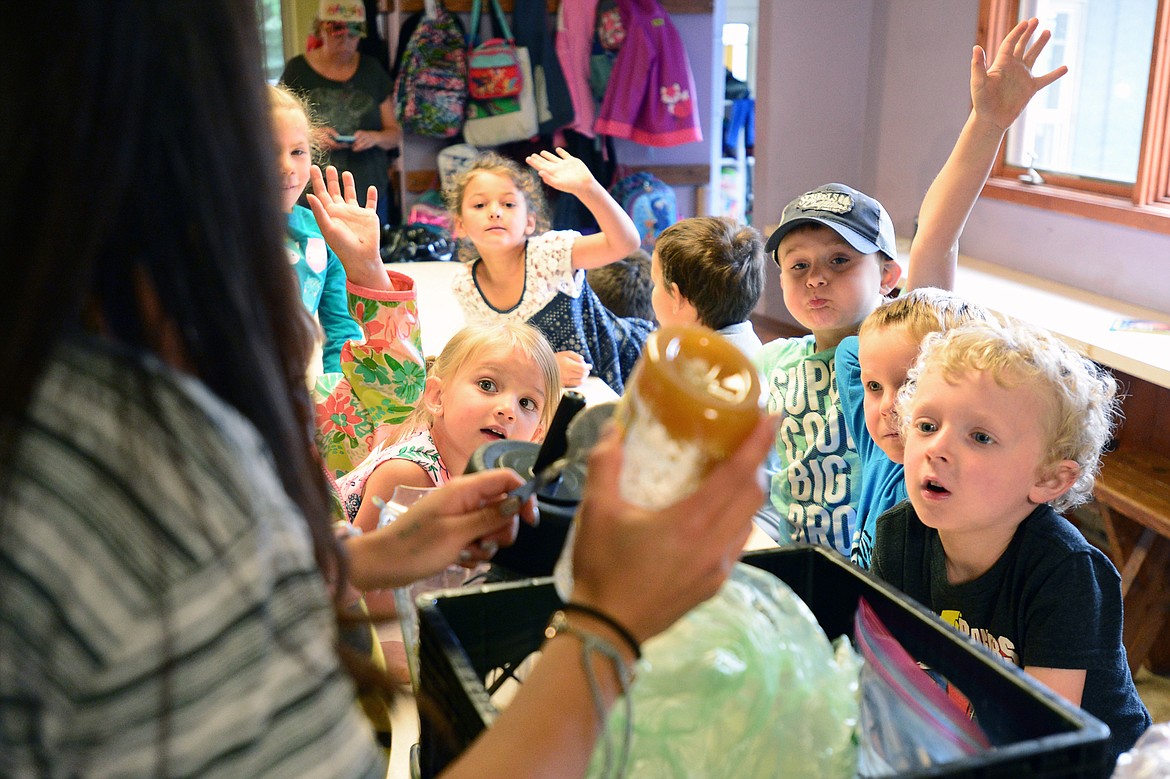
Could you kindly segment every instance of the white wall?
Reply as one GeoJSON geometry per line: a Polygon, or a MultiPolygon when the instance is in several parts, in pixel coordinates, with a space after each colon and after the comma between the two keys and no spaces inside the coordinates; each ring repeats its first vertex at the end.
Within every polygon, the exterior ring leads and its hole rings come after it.
{"type": "MultiPolygon", "coordinates": [[[[774,0],[760,4],[760,53],[757,134],[756,223],[762,228],[775,223],[786,201],[819,183],[841,178],[879,198],[888,209],[900,235],[910,235],[922,195],[945,160],[970,109],[969,61],[976,34],[979,4],[964,0],[826,0],[814,4],[796,0],[774,0]]],[[[961,241],[962,253],[1143,306],[1170,312],[1170,236],[983,198],[976,206],[961,241]]],[[[769,316],[786,317],[774,276],[760,310],[769,316]]]]}
{"type": "MultiPolygon", "coordinates": [[[[771,0],[760,4],[757,68],[756,148],[754,222],[762,231],[776,223],[785,204],[801,193],[825,182],[842,181],[863,189],[872,188],[873,180],[865,175],[867,108],[870,96],[870,53],[875,0],[822,0],[812,3],[801,0],[771,0]]],[[[759,311],[775,318],[788,318],[782,302],[776,268],[769,263],[769,275],[759,311]]]]}

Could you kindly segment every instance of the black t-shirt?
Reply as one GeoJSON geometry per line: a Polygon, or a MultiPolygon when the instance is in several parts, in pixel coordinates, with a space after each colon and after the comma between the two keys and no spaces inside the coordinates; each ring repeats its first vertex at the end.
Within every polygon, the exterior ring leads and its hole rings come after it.
{"type": "Polygon", "coordinates": [[[985,574],[972,581],[954,585],[947,582],[945,554],[937,532],[921,523],[907,500],[878,518],[872,572],[1017,666],[1087,669],[1082,708],[1110,726],[1112,758],[1129,749],[1152,722],[1133,685],[1122,641],[1122,599],[1118,572],[1105,555],[1085,540],[1079,531],[1045,504],[1037,507],[1020,525],[1004,553],[985,574]]]}

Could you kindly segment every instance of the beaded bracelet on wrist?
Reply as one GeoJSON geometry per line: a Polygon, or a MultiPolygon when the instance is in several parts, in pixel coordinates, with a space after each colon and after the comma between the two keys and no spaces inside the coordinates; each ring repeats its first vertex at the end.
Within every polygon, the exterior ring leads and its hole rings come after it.
{"type": "Polygon", "coordinates": [[[629,630],[610,615],[596,608],[579,603],[570,601],[562,606],[562,611],[566,613],[579,613],[593,618],[611,628],[622,640],[634,655],[636,659],[641,659],[640,644],[629,630]]]}
{"type": "Polygon", "coordinates": [[[613,662],[625,708],[625,720],[620,751],[616,756],[609,731],[605,729],[602,741],[604,759],[601,776],[624,776],[632,739],[633,715],[633,702],[629,690],[635,678],[635,671],[624,660],[621,654],[614,645],[602,637],[576,627],[569,623],[565,610],[558,610],[553,616],[545,631],[546,639],[550,640],[560,635],[572,636],[582,643],[581,661],[598,721],[604,723],[607,715],[607,708],[604,702],[601,688],[594,672],[591,655],[596,652],[613,662]]]}

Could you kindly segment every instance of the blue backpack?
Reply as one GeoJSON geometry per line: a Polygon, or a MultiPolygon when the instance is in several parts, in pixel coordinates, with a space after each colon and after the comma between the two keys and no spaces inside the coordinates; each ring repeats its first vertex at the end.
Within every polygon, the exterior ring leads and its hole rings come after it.
{"type": "Polygon", "coordinates": [[[648,172],[640,171],[619,179],[610,189],[610,193],[627,214],[631,217],[641,237],[642,248],[651,252],[660,233],[678,220],[676,197],[672,187],[648,172]]]}

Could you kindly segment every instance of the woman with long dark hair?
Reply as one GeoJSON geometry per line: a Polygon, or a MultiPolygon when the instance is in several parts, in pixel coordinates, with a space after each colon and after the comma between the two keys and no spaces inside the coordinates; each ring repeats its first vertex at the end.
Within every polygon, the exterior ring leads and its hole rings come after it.
{"type": "MultiPolygon", "coordinates": [[[[0,261],[11,298],[0,312],[0,693],[0,775],[385,776],[385,761],[355,703],[355,679],[367,677],[336,646],[345,581],[362,588],[395,586],[442,569],[479,537],[514,534],[517,513],[532,520],[532,508],[505,496],[521,479],[508,470],[461,478],[390,526],[340,544],[332,533],[328,480],[313,444],[309,399],[303,380],[312,340],[286,259],[253,5],[232,0],[46,0],[39,8],[55,23],[36,36],[16,36],[0,49],[0,80],[9,105],[0,121],[0,261]],[[43,57],[46,35],[59,45],[69,56],[43,57]]],[[[660,631],[723,582],[763,494],[751,476],[773,436],[763,423],[749,443],[686,503],[655,515],[636,510],[615,497],[621,447],[611,435],[594,453],[577,552],[575,599],[604,617],[573,614],[574,629],[620,647],[613,669],[632,659],[638,642],[660,631]]],[[[451,773],[492,774],[526,753],[533,772],[580,773],[619,684],[601,659],[603,699],[595,709],[574,636],[550,639],[540,668],[502,719],[451,773]],[[556,700],[559,718],[545,716],[548,700],[556,700]]],[[[326,210],[357,205],[325,194],[326,210]]]]}

